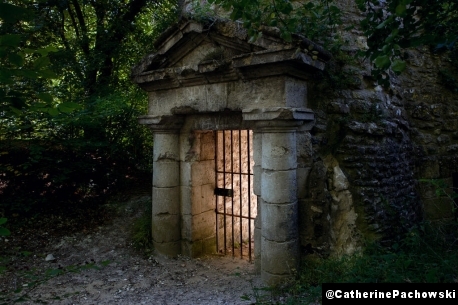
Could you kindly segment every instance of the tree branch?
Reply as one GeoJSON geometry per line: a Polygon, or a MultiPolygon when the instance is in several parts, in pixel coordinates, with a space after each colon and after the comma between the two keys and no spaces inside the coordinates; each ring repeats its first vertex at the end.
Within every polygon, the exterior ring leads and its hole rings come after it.
{"type": "Polygon", "coordinates": [[[82,46],[83,52],[87,55],[89,55],[89,41],[87,28],[85,20],[80,6],[78,2],[78,0],[72,0],[72,3],[75,9],[75,10],[79,24],[81,28],[82,34],[82,46]]]}

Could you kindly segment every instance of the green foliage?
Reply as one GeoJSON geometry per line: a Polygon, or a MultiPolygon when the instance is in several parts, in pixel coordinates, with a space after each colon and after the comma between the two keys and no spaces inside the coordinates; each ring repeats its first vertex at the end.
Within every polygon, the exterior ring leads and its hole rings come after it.
{"type": "Polygon", "coordinates": [[[275,0],[271,1],[255,0],[210,0],[209,2],[222,6],[224,9],[231,10],[231,19],[236,20],[242,20],[244,27],[248,29],[248,34],[253,41],[260,37],[263,26],[273,26],[279,28],[283,39],[291,42],[293,33],[301,33],[313,40],[323,43],[329,48],[333,45],[336,28],[341,22],[341,12],[339,8],[333,4],[333,0],[323,0],[298,2],[287,0],[275,0]]]}
{"type": "Polygon", "coordinates": [[[7,118],[14,118],[23,116],[25,111],[34,111],[49,112],[53,109],[52,98],[49,94],[42,92],[42,87],[58,76],[53,71],[49,69],[50,61],[49,54],[57,51],[57,48],[49,45],[41,48],[37,48],[30,45],[31,41],[30,37],[35,31],[33,27],[26,24],[30,24],[35,16],[32,10],[7,3],[0,3],[0,22],[2,22],[0,29],[0,124],[7,124],[12,121],[7,118]]]}
{"type": "MultiPolygon", "coordinates": [[[[346,256],[338,258],[322,258],[312,255],[305,259],[296,280],[285,289],[277,293],[278,295],[287,296],[286,304],[315,304],[321,302],[321,283],[328,283],[451,283],[455,283],[458,276],[458,270],[455,265],[458,260],[457,241],[457,223],[447,228],[447,232],[453,232],[454,238],[453,242],[441,238],[437,232],[445,229],[429,223],[424,223],[411,231],[398,243],[388,247],[375,243],[367,244],[365,250],[360,255],[346,256]]],[[[271,298],[269,303],[264,299],[259,298],[258,304],[273,304],[275,300],[271,298]]]]}
{"type": "Polygon", "coordinates": [[[192,12],[190,12],[184,17],[195,20],[199,22],[206,23],[212,22],[216,17],[214,11],[213,11],[210,3],[209,2],[205,2],[203,3],[197,0],[193,0],[193,8],[192,12]]]}
{"type": "MultiPolygon", "coordinates": [[[[397,241],[388,246],[375,241],[368,241],[362,252],[351,255],[324,258],[314,254],[306,256],[298,273],[296,279],[285,288],[263,288],[262,291],[274,291],[275,293],[259,295],[259,289],[253,288],[253,296],[256,300],[256,304],[276,304],[280,297],[286,299],[285,304],[314,304],[321,303],[322,294],[321,283],[456,283],[458,278],[458,269],[456,263],[458,259],[458,221],[449,222],[424,222],[414,227],[397,241]]],[[[435,187],[437,196],[447,196],[452,204],[458,196],[442,179],[422,179],[421,182],[429,183],[435,187]]],[[[249,300],[250,296],[244,295],[243,299],[249,300]]]]}
{"type": "Polygon", "coordinates": [[[24,0],[8,0],[0,5],[0,137],[1,141],[0,158],[1,209],[6,213],[31,213],[53,202],[72,204],[93,200],[109,193],[116,187],[128,182],[138,171],[150,169],[152,139],[148,130],[138,124],[136,117],[146,112],[146,95],[130,82],[130,67],[139,61],[140,57],[151,50],[151,42],[171,23],[176,19],[176,1],[155,2],[140,0],[130,0],[123,2],[103,1],[40,1],[32,6],[24,0]]]}
{"type": "Polygon", "coordinates": [[[131,230],[132,240],[134,247],[140,250],[149,251],[152,247],[152,212],[152,205],[149,196],[148,199],[140,202],[141,206],[139,207],[140,209],[141,215],[133,222],[131,230]]]}
{"type": "MultiPolygon", "coordinates": [[[[441,0],[430,1],[426,0],[390,0],[386,1],[372,0],[356,0],[356,3],[365,16],[360,25],[367,38],[368,50],[361,50],[360,55],[369,59],[373,65],[372,74],[379,84],[389,86],[390,71],[398,74],[405,70],[407,57],[406,49],[421,46],[431,46],[434,52],[441,52],[446,51],[452,61],[453,70],[441,74],[447,87],[455,91],[458,86],[456,82],[457,66],[458,61],[455,55],[457,48],[456,44],[458,37],[458,2],[454,0],[445,1],[441,0]]],[[[281,0],[266,1],[262,0],[209,0],[214,3],[231,12],[231,19],[243,21],[244,26],[248,29],[248,33],[252,40],[256,40],[262,33],[262,26],[271,26],[278,27],[282,37],[287,41],[291,41],[293,33],[300,33],[317,42],[321,43],[333,53],[341,47],[336,35],[336,29],[341,23],[340,19],[341,11],[331,0],[303,1],[281,0]]]]}
{"type": "Polygon", "coordinates": [[[44,116],[35,116],[31,122],[40,129],[33,131],[35,139],[14,140],[15,136],[21,132],[14,128],[6,129],[6,135],[12,140],[0,142],[0,180],[4,187],[1,192],[3,210],[7,213],[30,213],[56,202],[67,204],[102,198],[127,182],[140,171],[144,171],[150,169],[152,139],[151,134],[136,122],[136,117],[143,112],[139,103],[145,99],[144,94],[113,94],[108,96],[95,98],[83,108],[69,113],[62,112],[51,118],[44,116]]]}
{"type": "Polygon", "coordinates": [[[373,64],[372,74],[381,85],[389,86],[389,69],[398,74],[406,68],[406,49],[425,45],[430,46],[436,51],[456,49],[456,44],[458,37],[458,2],[453,0],[448,1],[440,0],[431,1],[423,0],[391,0],[382,2],[378,0],[355,0],[359,8],[366,14],[361,23],[361,27],[368,38],[368,49],[361,54],[370,59],[373,64]]]}

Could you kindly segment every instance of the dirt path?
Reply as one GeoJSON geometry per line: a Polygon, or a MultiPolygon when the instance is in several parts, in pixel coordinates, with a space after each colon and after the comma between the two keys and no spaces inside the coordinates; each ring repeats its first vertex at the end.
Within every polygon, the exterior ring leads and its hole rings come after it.
{"type": "MultiPolygon", "coordinates": [[[[174,259],[156,256],[147,258],[143,257],[132,249],[129,237],[129,227],[134,218],[138,216],[131,212],[122,217],[118,216],[109,224],[100,227],[88,234],[79,233],[61,238],[51,243],[43,250],[43,254],[30,257],[27,262],[40,270],[72,266],[89,266],[94,263],[98,266],[106,265],[98,270],[91,268],[74,273],[68,272],[48,280],[29,292],[28,296],[33,300],[21,304],[35,304],[37,300],[43,300],[52,304],[205,304],[250,304],[254,302],[253,287],[260,287],[259,277],[253,275],[253,264],[238,258],[215,256],[209,256],[197,259],[182,257],[174,259]],[[56,259],[49,261],[44,259],[49,253],[56,259]],[[248,300],[243,299],[242,296],[248,296],[248,300]]],[[[29,289],[17,274],[8,272],[0,280],[4,287],[29,289]]],[[[134,199],[135,200],[149,200],[148,196],[134,199]]],[[[126,211],[131,208],[127,204],[126,211]]]]}

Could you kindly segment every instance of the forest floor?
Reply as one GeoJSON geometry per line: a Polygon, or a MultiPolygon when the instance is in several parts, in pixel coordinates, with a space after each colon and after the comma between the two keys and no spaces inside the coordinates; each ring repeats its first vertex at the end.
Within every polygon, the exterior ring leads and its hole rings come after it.
{"type": "Polygon", "coordinates": [[[15,226],[10,237],[0,239],[0,256],[8,258],[6,269],[0,276],[0,304],[11,304],[17,300],[25,304],[49,303],[53,304],[254,304],[256,300],[255,295],[263,291],[259,277],[254,274],[254,265],[246,260],[229,256],[209,256],[193,259],[186,257],[169,258],[145,253],[134,248],[132,242],[132,224],[141,214],[145,202],[150,202],[151,198],[147,191],[139,192],[131,191],[122,198],[96,208],[79,210],[72,215],[56,213],[22,221],[23,227],[15,226]]]}

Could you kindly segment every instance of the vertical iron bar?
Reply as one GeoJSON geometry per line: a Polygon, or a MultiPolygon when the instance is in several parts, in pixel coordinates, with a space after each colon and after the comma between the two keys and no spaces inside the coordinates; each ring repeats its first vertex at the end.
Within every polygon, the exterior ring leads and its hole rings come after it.
{"type": "MultiPolygon", "coordinates": [[[[225,130],[222,131],[223,135],[223,162],[224,188],[226,188],[226,156],[225,137],[225,130]]],[[[223,197],[224,203],[224,252],[225,256],[227,254],[226,249],[226,242],[227,244],[226,235],[227,232],[226,227],[226,198],[225,196],[223,197]]]]}
{"type": "MultiPolygon", "coordinates": [[[[238,129],[239,141],[239,194],[240,209],[239,213],[242,217],[243,213],[242,192],[243,191],[242,186],[242,138],[241,136],[242,130],[238,129]]],[[[243,258],[243,218],[241,217],[239,218],[240,224],[240,250],[241,258],[243,258]]]]}
{"type": "MultiPolygon", "coordinates": [[[[215,188],[218,188],[218,174],[219,176],[218,169],[218,131],[214,131],[214,140],[215,160],[215,188]]],[[[218,254],[219,252],[219,243],[218,239],[219,235],[218,224],[218,196],[215,195],[215,204],[216,224],[216,248],[218,254]]]]}
{"type": "MultiPolygon", "coordinates": [[[[234,179],[234,165],[233,167],[234,160],[233,155],[234,151],[233,144],[233,130],[230,130],[231,142],[231,187],[232,191],[234,189],[233,185],[234,179]]],[[[232,195],[231,199],[232,217],[231,215],[232,227],[232,233],[231,231],[232,237],[232,253],[233,257],[235,253],[234,244],[234,198],[232,195]]]]}
{"type": "MultiPolygon", "coordinates": [[[[251,191],[252,193],[251,186],[251,174],[250,153],[250,130],[247,130],[247,140],[248,168],[248,218],[249,216],[248,221],[249,242],[248,240],[249,248],[249,257],[250,263],[252,259],[251,252],[252,254],[251,243],[251,191]]],[[[261,245],[257,245],[258,247],[261,245]]]]}

